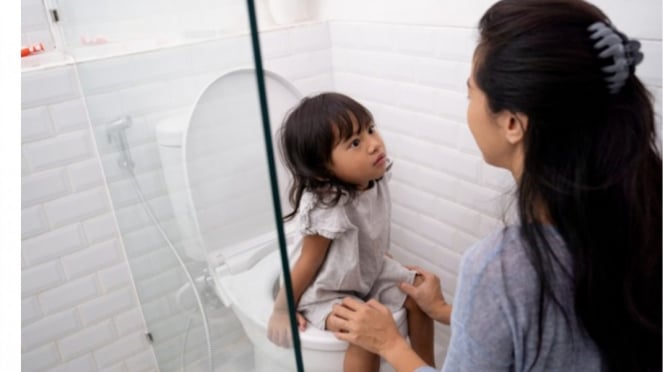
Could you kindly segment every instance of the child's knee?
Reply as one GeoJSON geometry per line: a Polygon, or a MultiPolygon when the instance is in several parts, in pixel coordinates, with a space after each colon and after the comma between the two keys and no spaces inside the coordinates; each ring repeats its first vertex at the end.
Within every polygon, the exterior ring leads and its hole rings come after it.
{"type": "Polygon", "coordinates": [[[415,300],[409,296],[407,296],[405,302],[404,301],[404,306],[408,312],[411,311],[419,310],[419,308],[415,300]]]}

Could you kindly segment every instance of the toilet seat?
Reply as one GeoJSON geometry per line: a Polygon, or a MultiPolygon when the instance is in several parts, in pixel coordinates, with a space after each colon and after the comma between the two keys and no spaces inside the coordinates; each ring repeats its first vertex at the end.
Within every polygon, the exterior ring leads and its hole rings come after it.
{"type": "MultiPolygon", "coordinates": [[[[273,250],[250,269],[235,275],[226,276],[221,268],[217,268],[214,273],[216,286],[221,292],[220,296],[226,298],[233,306],[237,306],[250,320],[265,330],[273,308],[275,292],[278,287],[278,280],[281,273],[280,257],[278,249],[275,245],[273,250]],[[256,276],[262,276],[261,280],[256,280],[256,276]]],[[[332,332],[320,330],[309,325],[306,330],[299,333],[302,348],[309,350],[334,351],[344,351],[347,347],[347,342],[337,339],[332,332]]],[[[393,314],[397,324],[401,327],[406,321],[406,310],[402,308],[393,314]]]]}
{"type": "MultiPolygon", "coordinates": [[[[205,251],[203,258],[214,249],[217,256],[222,255],[229,260],[234,253],[230,249],[240,243],[276,229],[272,204],[272,193],[266,159],[262,119],[256,80],[256,71],[251,68],[242,68],[225,73],[208,84],[196,101],[184,128],[182,149],[184,169],[184,177],[194,234],[205,251]]],[[[273,140],[284,116],[300,99],[301,95],[293,85],[282,77],[265,69],[263,73],[265,82],[273,140]]],[[[288,177],[278,155],[274,150],[283,214],[290,210],[287,200],[287,187],[288,177]]]]}

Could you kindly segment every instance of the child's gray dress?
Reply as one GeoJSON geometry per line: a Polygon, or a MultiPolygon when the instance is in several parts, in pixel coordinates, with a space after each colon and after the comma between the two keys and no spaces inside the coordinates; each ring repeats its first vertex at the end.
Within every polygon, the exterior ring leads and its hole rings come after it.
{"type": "MultiPolygon", "coordinates": [[[[391,205],[387,179],[390,175],[388,171],[383,180],[375,182],[370,189],[357,193],[354,200],[348,201],[347,197],[342,197],[338,204],[332,207],[324,206],[312,192],[305,192],[302,197],[298,217],[298,230],[303,235],[320,235],[332,240],[326,258],[313,282],[302,295],[299,302],[298,309],[311,324],[320,329],[325,329],[325,322],[333,304],[341,302],[343,298],[349,296],[365,301],[374,298],[384,304],[393,312],[402,307],[406,296],[398,287],[399,282],[413,283],[416,272],[409,270],[396,261],[386,256],[390,243],[390,225],[391,205]]],[[[294,257],[298,257],[301,247],[301,239],[294,250],[294,257]]]]}

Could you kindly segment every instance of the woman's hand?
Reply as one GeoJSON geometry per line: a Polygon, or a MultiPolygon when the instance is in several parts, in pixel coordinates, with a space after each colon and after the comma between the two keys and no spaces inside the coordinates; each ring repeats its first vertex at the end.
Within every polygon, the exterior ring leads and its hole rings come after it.
{"type": "Polygon", "coordinates": [[[350,297],[346,297],[341,304],[335,305],[327,320],[327,329],[334,331],[337,338],[359,346],[384,358],[397,371],[413,371],[426,364],[413,350],[400,333],[389,309],[374,299],[364,303],[350,297]]]}
{"type": "Polygon", "coordinates": [[[350,297],[346,297],[341,304],[334,305],[331,313],[327,322],[328,329],[334,332],[337,338],[359,346],[371,352],[382,355],[395,346],[401,341],[405,341],[400,334],[392,315],[388,308],[377,301],[372,299],[364,303],[350,297]]]}
{"type": "Polygon", "coordinates": [[[441,290],[440,279],[434,274],[416,266],[405,266],[409,269],[417,272],[423,280],[421,283],[416,286],[404,282],[400,284],[400,289],[414,300],[425,313],[432,318],[445,324],[450,324],[451,305],[447,304],[441,290]]]}
{"type": "MultiPolygon", "coordinates": [[[[290,320],[288,312],[286,309],[275,309],[269,319],[267,334],[269,340],[280,347],[289,348],[291,345],[291,331],[290,320]]],[[[306,329],[306,319],[297,311],[296,316],[299,330],[302,331],[306,329]]]]}

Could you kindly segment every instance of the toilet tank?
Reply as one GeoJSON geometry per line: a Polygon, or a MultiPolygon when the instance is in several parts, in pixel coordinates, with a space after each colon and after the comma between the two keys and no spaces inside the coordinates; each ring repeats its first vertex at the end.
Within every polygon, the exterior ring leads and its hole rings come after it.
{"type": "Polygon", "coordinates": [[[185,180],[186,174],[184,167],[183,145],[184,135],[190,115],[189,110],[173,113],[156,122],[156,133],[157,143],[165,180],[171,204],[183,244],[184,253],[190,258],[197,261],[205,261],[205,251],[196,235],[196,231],[188,192],[185,180]]]}

